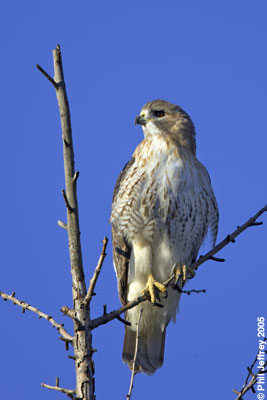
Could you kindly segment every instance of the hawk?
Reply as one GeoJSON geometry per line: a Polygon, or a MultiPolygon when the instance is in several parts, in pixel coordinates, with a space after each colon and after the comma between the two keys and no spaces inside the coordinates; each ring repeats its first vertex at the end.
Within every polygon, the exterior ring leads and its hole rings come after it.
{"type": "Polygon", "coordinates": [[[116,183],[113,196],[111,219],[114,263],[118,284],[118,290],[120,299],[123,305],[146,292],[151,299],[127,311],[125,318],[132,324],[125,327],[125,336],[123,350],[123,359],[132,370],[135,348],[137,324],[141,306],[143,310],[139,325],[139,334],[138,351],[135,364],[135,372],[142,372],[152,375],[163,363],[166,328],[170,320],[175,320],[181,293],[171,287],[166,288],[163,283],[174,272],[177,279],[184,285],[186,279],[193,276],[194,272],[190,266],[196,256],[209,228],[211,233],[213,247],[216,241],[219,214],[209,175],[206,169],[196,157],[195,128],[189,115],[179,106],[163,100],[157,100],[146,103],[134,123],[143,126],[144,139],[137,147],[131,159],[123,169],[116,183]],[[155,307],[160,300],[162,307],[155,307]]]}

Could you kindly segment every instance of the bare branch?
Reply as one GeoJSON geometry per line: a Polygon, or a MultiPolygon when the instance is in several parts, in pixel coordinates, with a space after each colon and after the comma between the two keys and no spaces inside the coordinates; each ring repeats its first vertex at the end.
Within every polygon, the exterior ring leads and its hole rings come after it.
{"type": "Polygon", "coordinates": [[[72,319],[76,318],[75,317],[75,311],[73,309],[69,309],[67,306],[63,306],[60,311],[64,313],[64,314],[68,316],[72,319]]]}
{"type": "MultiPolygon", "coordinates": [[[[90,325],[91,329],[94,329],[101,325],[103,325],[114,319],[118,319],[119,316],[123,313],[143,302],[150,299],[149,298],[146,293],[142,296],[140,296],[131,301],[119,308],[108,313],[107,314],[106,309],[107,307],[105,303],[104,308],[104,310],[103,315],[91,321],[90,325]]],[[[163,282],[164,286],[168,287],[169,284],[175,279],[175,275],[173,273],[167,280],[163,282]]],[[[161,304],[157,304],[158,306],[162,306],[161,304]]]]}
{"type": "Polygon", "coordinates": [[[67,219],[68,235],[72,282],[73,307],[75,318],[73,319],[74,325],[74,350],[76,374],[76,394],[78,398],[85,400],[94,400],[94,370],[92,358],[92,337],[90,327],[90,309],[82,307],[82,302],[85,297],[87,292],[84,275],[80,237],[79,219],[77,193],[77,182],[78,174],[75,170],[74,154],[72,137],[71,118],[64,77],[62,60],[60,46],[59,45],[53,50],[54,70],[54,80],[56,83],[56,93],[60,114],[62,133],[64,163],[65,185],[66,191],[62,192],[65,200],[67,211],[67,219]]]}
{"type": "Polygon", "coordinates": [[[94,293],[95,286],[102,267],[106,254],[106,249],[108,242],[108,238],[106,237],[104,237],[103,242],[102,240],[103,245],[101,254],[97,265],[93,276],[91,280],[90,281],[90,285],[87,293],[84,299],[83,304],[86,308],[89,305],[91,300],[94,293]]]}
{"type": "Polygon", "coordinates": [[[118,309],[114,310],[109,313],[103,313],[103,315],[93,320],[91,320],[90,326],[92,330],[96,328],[101,325],[103,325],[114,319],[115,319],[123,313],[141,303],[149,299],[148,298],[145,294],[144,296],[137,297],[137,298],[129,302],[118,309]]]}
{"type": "MultiPolygon", "coordinates": [[[[250,389],[253,391],[255,383],[257,382],[257,379],[259,375],[267,373],[267,370],[263,371],[262,373],[262,371],[255,374],[252,374],[252,378],[251,379],[244,388],[240,391],[236,390],[237,389],[232,389],[233,392],[238,395],[235,400],[242,400],[245,393],[247,393],[250,389]]],[[[266,367],[266,362],[264,366],[266,367]]]]}
{"type": "MultiPolygon", "coordinates": [[[[238,395],[235,400],[242,400],[245,393],[246,393],[251,389],[253,393],[255,392],[254,387],[255,383],[257,382],[257,378],[263,374],[267,373],[267,370],[263,369],[266,368],[267,362],[266,360],[263,366],[257,373],[253,374],[253,369],[258,359],[259,349],[254,360],[251,366],[252,367],[247,367],[248,373],[248,374],[241,390],[239,391],[235,389],[232,389],[233,392],[238,395]],[[249,380],[250,375],[252,377],[250,381],[249,380]]],[[[264,338],[263,342],[266,342],[266,338],[264,338]]]]}
{"type": "Polygon", "coordinates": [[[139,334],[140,323],[142,315],[143,309],[141,308],[140,310],[137,324],[136,335],[135,351],[133,360],[131,377],[129,390],[126,398],[128,399],[126,400],[130,400],[132,392],[134,379],[136,372],[135,370],[136,360],[138,352],[138,347],[140,335],[139,334]]]}
{"type": "Polygon", "coordinates": [[[182,293],[189,295],[192,293],[206,293],[206,290],[204,289],[199,290],[195,289],[190,290],[186,291],[188,290],[182,290],[182,293]]]}
{"type": "Polygon", "coordinates": [[[131,323],[128,321],[119,316],[118,316],[115,318],[124,324],[124,325],[131,326],[131,323]]]}
{"type": "Polygon", "coordinates": [[[78,172],[80,171],[76,171],[73,178],[73,182],[76,183],[80,173],[78,172]]]}
{"type": "MultiPolygon", "coordinates": [[[[43,383],[41,383],[41,386],[48,389],[57,391],[61,392],[65,394],[72,399],[76,399],[75,394],[75,390],[66,389],[58,386],[59,385],[53,386],[43,383]]],[[[57,384],[57,381],[56,382],[57,384]]]]}
{"type": "Polygon", "coordinates": [[[65,350],[68,351],[69,349],[69,345],[70,341],[62,336],[60,336],[59,339],[65,343],[65,350]]]}
{"type": "Polygon", "coordinates": [[[26,309],[32,312],[33,312],[39,316],[39,318],[43,318],[50,322],[52,326],[56,328],[61,335],[69,342],[72,342],[73,338],[63,327],[65,325],[57,323],[52,317],[27,303],[18,299],[14,297],[14,292],[10,295],[7,294],[0,291],[0,295],[5,301],[8,300],[12,301],[14,304],[20,306],[24,311],[24,313],[26,309]]]}
{"type": "Polygon", "coordinates": [[[72,213],[73,211],[72,207],[71,207],[67,197],[66,193],[64,189],[61,190],[65,203],[65,204],[69,212],[72,213]]]}
{"type": "Polygon", "coordinates": [[[211,255],[209,259],[217,262],[225,262],[225,259],[212,256],[211,255]]]}
{"type": "MultiPolygon", "coordinates": [[[[267,211],[267,204],[245,223],[241,226],[236,229],[233,233],[229,235],[215,247],[205,255],[200,257],[197,261],[191,264],[191,268],[197,270],[199,266],[209,259],[212,259],[213,255],[220,251],[223,248],[230,243],[233,242],[234,238],[241,234],[244,230],[251,226],[254,226],[257,218],[265,212],[267,211]]],[[[119,308],[115,310],[105,314],[91,321],[90,325],[92,330],[101,325],[105,324],[121,315],[123,313],[141,303],[149,299],[145,294],[144,296],[140,296],[119,308]]],[[[167,287],[175,278],[173,273],[163,284],[167,287]]],[[[199,291],[195,290],[191,292],[199,293],[199,291]]]]}
{"type": "Polygon", "coordinates": [[[233,241],[233,243],[235,242],[235,238],[243,232],[243,231],[252,226],[256,226],[259,224],[255,222],[263,213],[267,211],[267,205],[266,205],[260,210],[252,217],[241,226],[238,226],[236,230],[232,233],[230,234],[222,241],[204,256],[199,257],[199,259],[193,263],[192,262],[191,268],[197,270],[199,266],[209,259],[214,259],[213,255],[220,251],[223,248],[233,241]]]}
{"type": "Polygon", "coordinates": [[[38,64],[36,66],[39,71],[51,82],[49,83],[53,83],[52,84],[57,90],[57,84],[53,78],[38,64]]]}
{"type": "Polygon", "coordinates": [[[67,224],[66,224],[60,220],[57,221],[57,222],[60,227],[66,230],[68,230],[67,224]]]}
{"type": "Polygon", "coordinates": [[[251,226],[256,226],[263,225],[263,222],[261,221],[259,222],[253,222],[252,221],[251,226]]]}

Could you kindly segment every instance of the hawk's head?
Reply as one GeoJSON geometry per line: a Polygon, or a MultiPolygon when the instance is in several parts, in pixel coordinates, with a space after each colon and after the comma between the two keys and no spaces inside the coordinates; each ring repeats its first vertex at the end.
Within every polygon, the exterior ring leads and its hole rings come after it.
{"type": "Polygon", "coordinates": [[[141,110],[140,114],[135,118],[135,124],[140,124],[142,126],[145,137],[156,135],[161,135],[171,137],[169,138],[178,143],[182,146],[189,149],[194,153],[196,149],[195,138],[195,131],[193,123],[189,115],[179,106],[163,100],[155,100],[145,104],[141,110]]]}

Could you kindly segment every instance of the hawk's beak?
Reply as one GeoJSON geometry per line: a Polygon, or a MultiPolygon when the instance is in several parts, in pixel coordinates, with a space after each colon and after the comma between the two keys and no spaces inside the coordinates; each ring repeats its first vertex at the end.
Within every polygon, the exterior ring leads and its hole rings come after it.
{"type": "Polygon", "coordinates": [[[143,125],[143,127],[146,123],[146,119],[144,118],[140,115],[138,115],[135,119],[135,125],[140,124],[138,125],[143,125]]]}

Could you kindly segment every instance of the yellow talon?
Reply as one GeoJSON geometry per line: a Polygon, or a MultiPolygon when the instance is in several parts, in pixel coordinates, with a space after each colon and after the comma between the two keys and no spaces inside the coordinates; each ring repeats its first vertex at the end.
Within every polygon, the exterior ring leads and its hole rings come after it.
{"type": "Polygon", "coordinates": [[[195,270],[188,266],[184,265],[175,265],[173,271],[175,275],[176,279],[176,283],[178,281],[180,277],[182,277],[182,281],[183,285],[185,283],[187,279],[192,279],[195,275],[195,270]]]}
{"type": "Polygon", "coordinates": [[[145,287],[142,291],[142,295],[144,295],[147,293],[149,293],[151,301],[154,305],[156,302],[156,297],[155,288],[157,288],[163,295],[166,291],[166,287],[162,284],[156,281],[155,280],[152,274],[151,273],[148,277],[148,279],[147,283],[145,287]]]}

